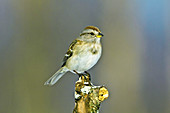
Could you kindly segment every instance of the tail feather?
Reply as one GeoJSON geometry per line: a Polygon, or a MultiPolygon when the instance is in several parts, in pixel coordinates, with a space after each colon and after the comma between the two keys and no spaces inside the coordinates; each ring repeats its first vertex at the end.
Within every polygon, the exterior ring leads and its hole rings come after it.
{"type": "Polygon", "coordinates": [[[55,84],[68,70],[66,67],[63,67],[61,68],[51,77],[44,83],[44,85],[48,85],[51,86],[55,84]]]}

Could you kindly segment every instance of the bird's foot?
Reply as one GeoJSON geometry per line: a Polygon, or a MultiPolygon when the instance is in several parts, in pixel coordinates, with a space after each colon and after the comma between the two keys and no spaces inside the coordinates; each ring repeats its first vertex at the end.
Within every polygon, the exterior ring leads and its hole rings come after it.
{"type": "Polygon", "coordinates": [[[86,78],[90,79],[88,80],[91,81],[91,77],[89,73],[87,71],[83,72],[85,73],[86,78]]]}
{"type": "Polygon", "coordinates": [[[90,74],[86,71],[83,73],[78,73],[77,71],[73,70],[79,77],[82,77],[83,76],[85,80],[87,80],[91,81],[91,79],[90,74]]]}

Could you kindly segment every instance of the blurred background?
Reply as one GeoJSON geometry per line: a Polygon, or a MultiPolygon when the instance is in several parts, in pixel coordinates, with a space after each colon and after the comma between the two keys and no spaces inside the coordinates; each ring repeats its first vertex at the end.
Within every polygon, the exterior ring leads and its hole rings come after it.
{"type": "Polygon", "coordinates": [[[63,57],[68,48],[70,43],[77,37],[84,27],[91,25],[99,27],[105,36],[102,38],[103,50],[103,54],[97,65],[89,71],[91,73],[93,85],[105,85],[108,89],[110,93],[110,97],[101,104],[101,113],[170,113],[170,12],[170,0],[0,0],[0,113],[71,113],[74,107],[74,86],[78,76],[68,72],[59,82],[52,87],[48,87],[43,85],[46,80],[60,68],[63,57]]]}

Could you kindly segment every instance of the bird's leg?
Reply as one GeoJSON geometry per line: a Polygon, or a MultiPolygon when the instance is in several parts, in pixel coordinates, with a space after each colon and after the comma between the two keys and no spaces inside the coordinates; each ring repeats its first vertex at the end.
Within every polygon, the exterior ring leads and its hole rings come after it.
{"type": "Polygon", "coordinates": [[[89,79],[89,81],[91,81],[91,77],[89,73],[86,71],[84,72],[89,79]]]}
{"type": "Polygon", "coordinates": [[[82,75],[83,74],[76,72],[78,71],[73,70],[80,78],[82,75]]]}
{"type": "Polygon", "coordinates": [[[86,70],[84,73],[78,73],[77,71],[73,70],[79,77],[85,76],[83,77],[87,80],[88,77],[89,79],[90,80],[91,80],[90,75],[86,70]]]}

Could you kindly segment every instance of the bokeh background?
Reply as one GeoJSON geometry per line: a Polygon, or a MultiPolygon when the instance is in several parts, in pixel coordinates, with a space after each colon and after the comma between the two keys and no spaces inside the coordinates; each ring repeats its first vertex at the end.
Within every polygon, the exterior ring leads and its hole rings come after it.
{"type": "Polygon", "coordinates": [[[170,113],[170,12],[170,0],[0,0],[0,113],[71,113],[74,107],[74,83],[79,78],[71,73],[67,73],[54,87],[48,87],[43,85],[46,80],[55,72],[60,68],[62,59],[70,44],[87,25],[94,25],[100,28],[104,35],[102,39],[103,49],[103,54],[97,65],[89,71],[92,77],[92,82],[96,85],[104,85],[109,89],[110,97],[101,104],[101,113],[170,113]]]}

